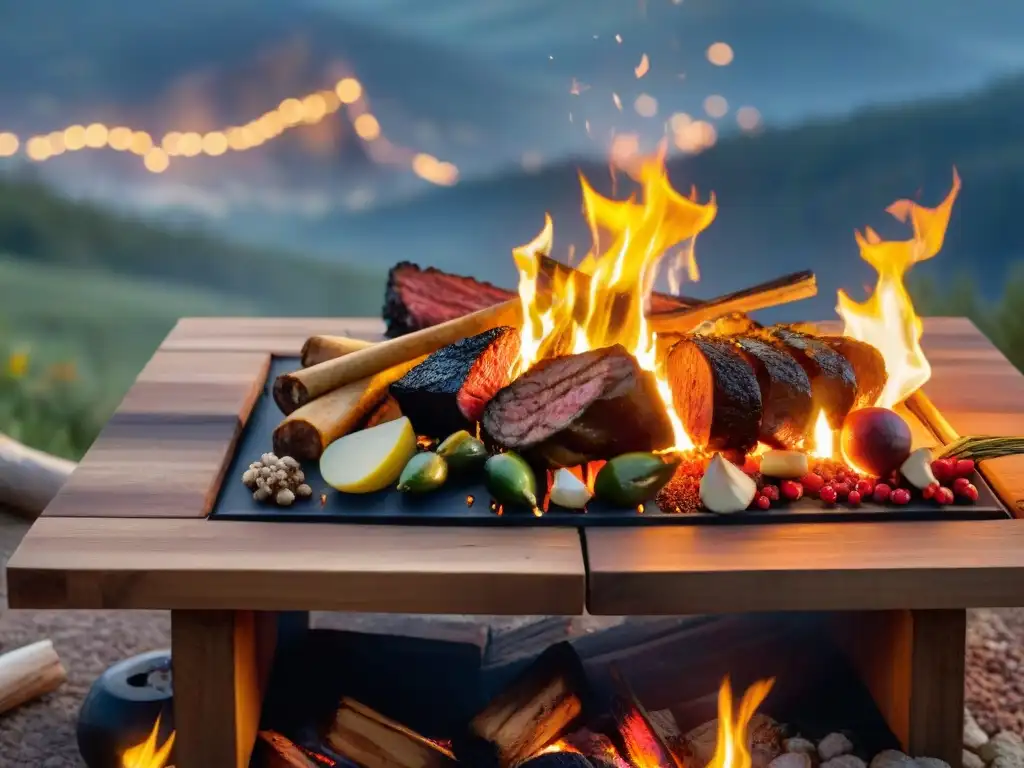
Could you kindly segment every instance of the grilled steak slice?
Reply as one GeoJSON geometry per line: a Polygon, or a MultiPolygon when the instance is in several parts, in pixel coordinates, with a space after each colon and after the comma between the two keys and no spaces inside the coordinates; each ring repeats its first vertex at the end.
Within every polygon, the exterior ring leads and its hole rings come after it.
{"type": "Polygon", "coordinates": [[[773,326],[765,330],[765,338],[772,341],[792,356],[804,369],[811,383],[813,410],[824,409],[828,422],[833,429],[838,429],[853,406],[857,395],[857,383],[853,367],[848,360],[826,343],[813,336],[798,332],[783,326],[773,326]]]}
{"type": "Polygon", "coordinates": [[[741,353],[750,365],[756,375],[761,395],[762,415],[758,439],[775,448],[794,449],[802,447],[812,416],[812,391],[810,381],[805,371],[795,359],[776,345],[758,337],[741,335],[733,338],[741,353]]]}
{"type": "Polygon", "coordinates": [[[482,414],[485,405],[511,378],[510,373],[518,357],[520,337],[516,328],[500,327],[459,341],[435,352],[390,387],[390,393],[398,403],[403,414],[409,418],[417,434],[441,439],[460,429],[471,430],[482,414]]]}
{"type": "Polygon", "coordinates": [[[867,343],[849,337],[835,336],[824,336],[819,338],[845,358],[853,367],[857,384],[856,397],[854,405],[855,409],[873,406],[887,383],[887,372],[883,356],[875,347],[867,343]]]}
{"type": "Polygon", "coordinates": [[[666,369],[676,411],[691,438],[697,446],[719,451],[733,451],[745,453],[756,445],[762,418],[762,405],[759,383],[752,367],[729,339],[694,335],[684,337],[671,348],[666,359],[666,369]]]}
{"type": "Polygon", "coordinates": [[[649,451],[671,447],[674,436],[672,426],[659,395],[653,374],[641,369],[634,358],[620,345],[543,360],[496,395],[485,408],[482,424],[486,439],[496,445],[519,453],[533,464],[550,468],[570,466],[613,457],[629,451],[649,451]]]}

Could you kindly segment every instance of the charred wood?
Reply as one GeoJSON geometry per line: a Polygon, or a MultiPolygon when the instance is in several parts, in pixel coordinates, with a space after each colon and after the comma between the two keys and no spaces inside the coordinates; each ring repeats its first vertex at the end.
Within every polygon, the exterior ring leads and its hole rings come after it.
{"type": "Polygon", "coordinates": [[[450,752],[406,727],[351,699],[344,698],[324,739],[332,751],[364,768],[454,768],[456,763],[450,752]]]}

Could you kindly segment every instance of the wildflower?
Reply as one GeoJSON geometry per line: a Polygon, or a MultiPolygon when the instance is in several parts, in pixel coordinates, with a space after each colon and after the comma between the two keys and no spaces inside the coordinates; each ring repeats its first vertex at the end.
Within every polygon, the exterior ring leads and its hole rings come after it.
{"type": "Polygon", "coordinates": [[[12,378],[17,379],[24,377],[27,372],[29,363],[29,354],[25,351],[17,351],[10,354],[7,361],[7,375],[12,378]]]}

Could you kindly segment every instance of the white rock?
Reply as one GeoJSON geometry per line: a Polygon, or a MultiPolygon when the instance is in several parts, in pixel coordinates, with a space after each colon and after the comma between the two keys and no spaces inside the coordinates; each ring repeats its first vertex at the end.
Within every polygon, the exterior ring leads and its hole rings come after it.
{"type": "Polygon", "coordinates": [[[803,752],[785,752],[777,757],[768,764],[767,768],[812,768],[812,762],[810,754],[803,752]]]}
{"type": "Polygon", "coordinates": [[[981,757],[968,749],[964,749],[962,755],[962,764],[963,768],[985,768],[985,764],[981,757]]]}
{"type": "Polygon", "coordinates": [[[792,737],[784,741],[783,747],[786,752],[797,753],[805,753],[817,757],[817,748],[811,741],[802,737],[792,737]]]}
{"type": "Polygon", "coordinates": [[[860,758],[852,754],[843,754],[822,763],[820,768],[867,768],[866,763],[860,758]]]}
{"type": "Polygon", "coordinates": [[[979,725],[969,710],[965,706],[964,711],[964,718],[963,745],[968,749],[976,753],[981,746],[988,742],[989,738],[985,732],[979,725]]]}
{"type": "Polygon", "coordinates": [[[992,768],[1024,768],[1024,743],[1018,735],[1008,732],[1000,732],[979,748],[978,755],[992,768]]]}
{"type": "Polygon", "coordinates": [[[853,744],[845,735],[837,732],[826,735],[818,744],[818,753],[823,761],[828,761],[836,757],[850,753],[853,749],[853,744]]]}
{"type": "Polygon", "coordinates": [[[896,750],[884,750],[876,755],[870,762],[869,768],[914,768],[914,761],[908,755],[896,750]]]}
{"type": "Polygon", "coordinates": [[[950,768],[949,764],[942,760],[937,758],[927,757],[917,757],[912,761],[920,768],[950,768]]]}

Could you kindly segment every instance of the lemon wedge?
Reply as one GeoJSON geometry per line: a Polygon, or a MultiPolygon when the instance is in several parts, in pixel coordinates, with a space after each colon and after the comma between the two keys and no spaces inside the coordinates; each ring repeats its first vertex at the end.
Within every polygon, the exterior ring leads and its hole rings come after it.
{"type": "Polygon", "coordinates": [[[369,493],[381,490],[394,483],[417,448],[417,438],[409,419],[402,417],[394,421],[388,422],[344,436],[328,446],[320,458],[320,471],[324,481],[336,490],[349,493],[369,493]]]}

